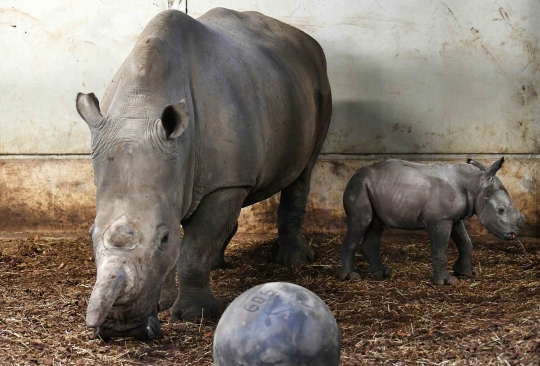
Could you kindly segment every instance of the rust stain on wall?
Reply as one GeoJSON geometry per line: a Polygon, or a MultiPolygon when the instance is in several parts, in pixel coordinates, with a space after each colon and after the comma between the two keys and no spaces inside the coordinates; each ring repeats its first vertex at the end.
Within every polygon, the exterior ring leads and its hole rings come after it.
{"type": "MultiPolygon", "coordinates": [[[[95,187],[93,183],[92,165],[89,159],[0,159],[0,231],[87,231],[95,218],[95,187]]],[[[326,157],[322,155],[313,172],[311,187],[303,229],[307,233],[321,232],[344,235],[346,229],[344,212],[342,206],[342,196],[346,185],[354,173],[363,166],[387,159],[382,156],[355,158],[326,157]]],[[[540,210],[538,184],[540,173],[538,169],[539,160],[533,159],[518,159],[509,157],[498,175],[509,191],[517,208],[523,212],[527,220],[527,226],[522,235],[540,235],[540,210]]],[[[277,211],[279,204],[279,193],[266,200],[243,209],[239,221],[239,232],[259,234],[277,234],[277,211]]],[[[465,159],[446,158],[434,156],[424,158],[408,158],[412,161],[425,162],[463,163],[465,159]]],[[[486,234],[476,218],[465,221],[471,235],[486,234]]],[[[497,157],[485,159],[474,158],[487,165],[492,163],[497,157]]]]}
{"type": "Polygon", "coordinates": [[[77,159],[47,160],[15,159],[13,160],[0,160],[0,231],[34,231],[38,230],[59,231],[87,230],[93,221],[95,214],[93,175],[90,161],[77,159]]]}

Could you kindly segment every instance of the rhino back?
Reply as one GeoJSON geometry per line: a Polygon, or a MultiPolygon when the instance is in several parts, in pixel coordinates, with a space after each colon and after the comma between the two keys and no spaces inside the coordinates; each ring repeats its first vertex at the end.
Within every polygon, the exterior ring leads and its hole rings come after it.
{"type": "Polygon", "coordinates": [[[295,180],[304,168],[316,144],[322,142],[328,126],[318,123],[322,99],[330,99],[330,89],[326,72],[326,62],[321,47],[308,35],[290,26],[257,13],[240,13],[223,9],[214,9],[196,20],[180,12],[171,10],[161,13],[150,22],[141,34],[134,48],[110,84],[102,101],[102,112],[111,117],[132,119],[151,116],[159,118],[164,107],[185,98],[190,119],[187,133],[177,143],[190,144],[194,170],[193,187],[195,204],[206,194],[222,187],[241,186],[250,187],[253,196],[263,199],[275,193],[295,180]]]}
{"type": "MultiPolygon", "coordinates": [[[[205,105],[198,108],[208,122],[203,138],[207,145],[201,151],[207,169],[221,172],[221,179],[252,187],[252,196],[263,199],[279,191],[297,178],[304,168],[313,151],[315,144],[324,138],[327,127],[318,118],[321,106],[321,94],[329,97],[330,92],[324,55],[318,43],[301,31],[284,23],[255,12],[242,13],[219,8],[211,11],[198,19],[211,30],[215,52],[210,53],[203,73],[199,62],[198,67],[201,72],[195,74],[207,77],[198,84],[208,86],[204,99],[205,105]],[[221,161],[210,159],[214,151],[220,151],[221,161]],[[217,102],[221,106],[217,109],[211,105],[217,102]],[[220,81],[213,85],[212,79],[220,81]]],[[[211,189],[218,189],[224,182],[216,181],[211,189]]]]}

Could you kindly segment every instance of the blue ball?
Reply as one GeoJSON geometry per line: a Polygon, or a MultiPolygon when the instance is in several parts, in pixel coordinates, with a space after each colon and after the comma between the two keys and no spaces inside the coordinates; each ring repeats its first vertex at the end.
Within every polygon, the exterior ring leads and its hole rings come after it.
{"type": "Polygon", "coordinates": [[[300,286],[282,282],[274,282],[257,286],[244,292],[230,304],[220,319],[215,332],[213,350],[215,366],[278,366],[304,365],[309,366],[338,366],[340,357],[341,339],[338,325],[331,311],[321,299],[312,292],[300,286]]]}

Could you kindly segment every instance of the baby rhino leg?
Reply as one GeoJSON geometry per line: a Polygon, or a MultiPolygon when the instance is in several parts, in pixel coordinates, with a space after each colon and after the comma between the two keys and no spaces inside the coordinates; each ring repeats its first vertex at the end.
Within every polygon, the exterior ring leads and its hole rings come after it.
{"type": "Polygon", "coordinates": [[[360,276],[355,270],[355,254],[359,244],[367,230],[372,220],[372,208],[366,191],[362,184],[355,184],[355,181],[351,181],[344,192],[344,197],[343,201],[346,214],[347,231],[342,244],[339,250],[342,263],[342,267],[338,269],[337,276],[339,279],[352,281],[359,280],[360,276]]]}
{"type": "Polygon", "coordinates": [[[451,276],[447,271],[448,257],[448,242],[450,238],[450,234],[452,229],[452,222],[446,221],[428,223],[428,232],[431,245],[431,255],[433,271],[432,283],[436,285],[444,285],[442,284],[454,285],[458,284],[459,280],[455,276],[451,276]]]}
{"type": "Polygon", "coordinates": [[[371,222],[364,237],[363,242],[360,249],[363,255],[369,263],[367,270],[369,274],[373,275],[376,279],[380,280],[387,277],[391,277],[392,273],[391,269],[383,264],[380,257],[380,246],[382,234],[384,230],[384,226],[378,217],[374,214],[371,222]]]}
{"type": "Polygon", "coordinates": [[[463,221],[460,221],[452,227],[451,238],[455,243],[459,253],[459,257],[453,267],[455,274],[459,276],[474,277],[477,273],[477,269],[471,264],[472,244],[471,240],[465,228],[463,221]]]}

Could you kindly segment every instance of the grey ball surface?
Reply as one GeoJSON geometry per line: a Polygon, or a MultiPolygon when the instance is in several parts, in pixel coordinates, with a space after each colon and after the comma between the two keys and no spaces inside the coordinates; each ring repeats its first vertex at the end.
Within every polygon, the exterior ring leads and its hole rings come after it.
{"type": "Polygon", "coordinates": [[[333,314],[323,301],[312,292],[300,286],[282,282],[273,282],[254,287],[244,292],[228,306],[221,318],[215,331],[213,350],[215,366],[290,366],[294,365],[311,366],[333,366],[339,364],[341,343],[339,328],[333,314]]]}

